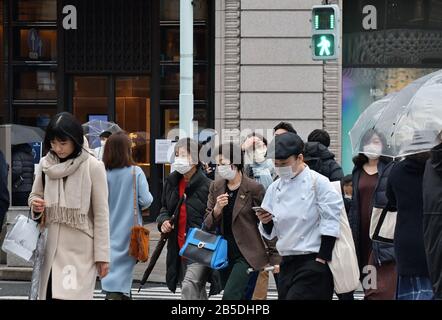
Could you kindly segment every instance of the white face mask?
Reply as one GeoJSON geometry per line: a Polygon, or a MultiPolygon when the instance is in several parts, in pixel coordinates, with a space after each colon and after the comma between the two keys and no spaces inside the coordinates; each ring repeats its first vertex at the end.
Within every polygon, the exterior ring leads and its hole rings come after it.
{"type": "Polygon", "coordinates": [[[217,170],[220,177],[226,180],[232,180],[235,178],[237,171],[231,168],[231,165],[219,165],[217,170]]]}
{"type": "Polygon", "coordinates": [[[278,176],[283,180],[288,180],[294,177],[295,175],[293,171],[291,166],[286,166],[282,167],[275,167],[275,171],[278,176]]]}
{"type": "Polygon", "coordinates": [[[381,146],[377,144],[369,144],[363,147],[363,152],[367,157],[368,158],[374,160],[379,158],[382,152],[382,146],[381,146]]]}
{"type": "Polygon", "coordinates": [[[101,146],[105,146],[106,142],[106,140],[100,140],[101,146]]]}
{"type": "Polygon", "coordinates": [[[173,166],[174,170],[175,170],[181,174],[185,174],[189,172],[192,168],[194,166],[190,164],[187,158],[180,157],[176,157],[173,166]]]}

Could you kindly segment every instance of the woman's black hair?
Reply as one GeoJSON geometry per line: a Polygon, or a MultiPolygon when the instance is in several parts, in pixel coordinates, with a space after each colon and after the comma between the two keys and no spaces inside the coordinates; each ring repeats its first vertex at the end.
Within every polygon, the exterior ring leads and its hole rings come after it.
{"type": "Polygon", "coordinates": [[[232,142],[229,143],[226,143],[219,146],[215,155],[215,157],[219,155],[220,155],[224,156],[222,157],[229,160],[230,164],[234,165],[238,170],[238,171],[243,172],[244,154],[242,150],[238,144],[235,144],[232,142]]]}
{"type": "Polygon", "coordinates": [[[78,156],[81,152],[83,147],[83,130],[81,125],[79,121],[71,114],[67,112],[63,112],[54,116],[51,120],[47,127],[44,142],[44,149],[48,151],[51,149],[51,141],[57,139],[61,141],[66,141],[71,140],[74,144],[74,151],[69,158],[74,158],[78,156]]]}
{"type": "Polygon", "coordinates": [[[198,168],[202,165],[201,164],[199,160],[199,155],[201,148],[201,144],[200,144],[196,141],[194,139],[188,138],[182,138],[176,143],[175,148],[175,153],[177,152],[179,148],[184,148],[186,151],[191,157],[193,164],[195,164],[198,168]]]}
{"type": "MultiPolygon", "coordinates": [[[[381,141],[382,145],[382,152],[384,155],[387,147],[387,141],[384,135],[378,132],[378,131],[374,129],[370,129],[362,136],[360,144],[361,148],[361,153],[360,153],[352,159],[355,166],[355,167],[360,168],[366,163],[368,162],[368,157],[362,153],[362,148],[367,145],[370,141],[371,138],[375,135],[377,135],[381,141]]],[[[384,157],[382,156],[381,155],[380,160],[384,162],[388,162],[392,160],[388,157],[384,157]]]]}

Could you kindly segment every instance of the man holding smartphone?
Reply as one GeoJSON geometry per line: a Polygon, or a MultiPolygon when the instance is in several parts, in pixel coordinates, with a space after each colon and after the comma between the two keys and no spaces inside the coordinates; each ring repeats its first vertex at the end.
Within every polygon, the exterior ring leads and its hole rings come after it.
{"type": "Polygon", "coordinates": [[[279,298],[283,300],[331,300],[333,296],[333,277],[326,261],[331,261],[333,248],[340,231],[339,223],[340,215],[343,205],[342,196],[336,192],[333,186],[327,178],[311,170],[305,165],[303,157],[304,144],[300,137],[296,134],[289,132],[275,137],[269,149],[268,157],[274,159],[276,171],[280,178],[269,187],[261,206],[264,210],[257,210],[257,216],[260,221],[259,229],[264,238],[271,239],[277,236],[278,240],[276,246],[282,258],[278,290],[279,298]]]}

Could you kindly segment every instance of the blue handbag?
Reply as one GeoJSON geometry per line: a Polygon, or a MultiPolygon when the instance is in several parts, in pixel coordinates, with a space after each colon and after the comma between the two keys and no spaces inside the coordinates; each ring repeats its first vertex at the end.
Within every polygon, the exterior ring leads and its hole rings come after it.
{"type": "Polygon", "coordinates": [[[209,233],[198,228],[189,228],[187,237],[185,242],[179,253],[179,255],[184,257],[192,261],[197,262],[216,270],[222,269],[228,266],[227,248],[227,241],[222,236],[209,233]]]}

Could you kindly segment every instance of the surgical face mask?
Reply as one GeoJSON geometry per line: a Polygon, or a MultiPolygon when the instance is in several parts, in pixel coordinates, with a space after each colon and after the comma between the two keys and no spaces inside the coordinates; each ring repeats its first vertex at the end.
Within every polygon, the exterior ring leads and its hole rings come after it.
{"type": "Polygon", "coordinates": [[[369,144],[365,146],[364,145],[363,152],[367,157],[368,158],[374,160],[379,158],[382,152],[382,146],[377,144],[369,144]]]}
{"type": "Polygon", "coordinates": [[[174,170],[175,170],[181,174],[183,174],[183,175],[187,173],[192,169],[193,165],[190,164],[187,158],[183,157],[177,157],[174,162],[173,166],[174,170]]]}
{"type": "Polygon", "coordinates": [[[283,180],[289,180],[295,176],[295,175],[291,166],[285,166],[283,167],[275,167],[275,171],[278,176],[283,180]]]}
{"type": "Polygon", "coordinates": [[[106,140],[102,140],[100,141],[101,145],[101,146],[105,146],[106,142],[106,140]]]}
{"type": "Polygon", "coordinates": [[[235,178],[237,171],[233,169],[232,169],[231,165],[219,165],[217,170],[220,177],[226,180],[232,180],[235,178]]]}

